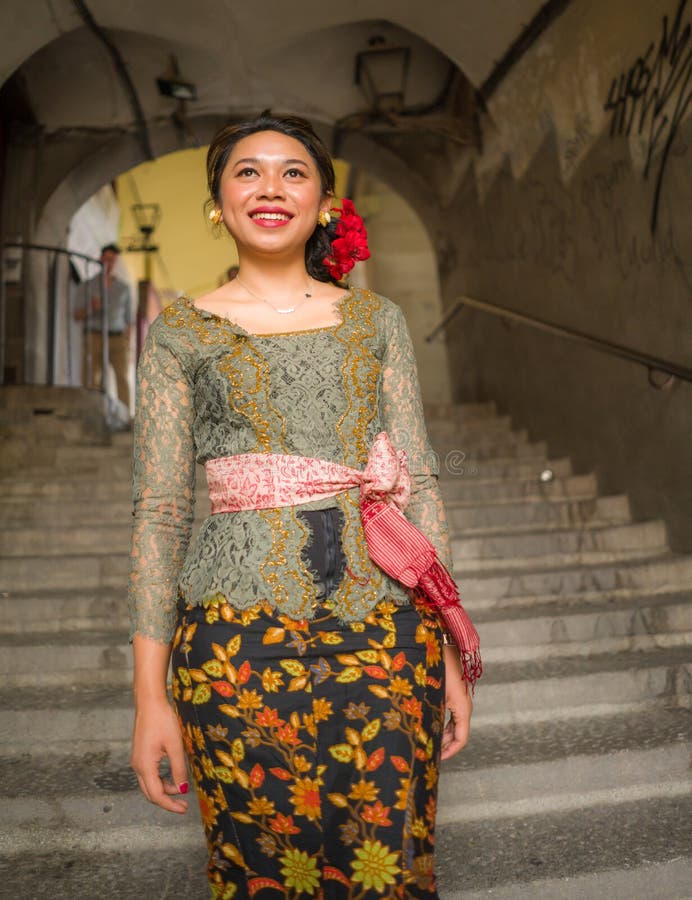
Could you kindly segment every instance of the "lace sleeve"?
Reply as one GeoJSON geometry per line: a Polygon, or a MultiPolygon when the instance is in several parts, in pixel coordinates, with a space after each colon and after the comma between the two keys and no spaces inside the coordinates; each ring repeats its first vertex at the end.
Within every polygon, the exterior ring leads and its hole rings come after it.
{"type": "Polygon", "coordinates": [[[409,331],[401,309],[392,303],[391,321],[387,336],[387,347],[383,361],[382,400],[383,425],[396,449],[406,449],[412,481],[412,495],[405,512],[407,517],[434,545],[442,563],[451,571],[452,563],[446,514],[438,482],[439,461],[430,444],[425,423],[415,355],[409,331]]]}
{"type": "Polygon", "coordinates": [[[178,578],[189,544],[194,514],[195,467],[196,463],[192,425],[194,418],[192,387],[178,357],[160,336],[160,329],[155,321],[150,328],[137,366],[136,407],[134,426],[133,516],[128,597],[132,637],[136,632],[161,642],[170,642],[175,629],[178,578]]]}

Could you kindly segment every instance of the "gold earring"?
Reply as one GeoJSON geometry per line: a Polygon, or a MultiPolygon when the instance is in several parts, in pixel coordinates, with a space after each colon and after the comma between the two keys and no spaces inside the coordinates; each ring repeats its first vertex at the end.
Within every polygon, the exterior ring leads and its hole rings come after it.
{"type": "Polygon", "coordinates": [[[326,227],[331,221],[331,217],[330,213],[326,210],[321,210],[318,215],[318,222],[322,227],[326,227]]]}
{"type": "Polygon", "coordinates": [[[218,225],[222,220],[222,212],[221,207],[215,206],[213,210],[209,214],[209,219],[214,225],[218,225]]]}

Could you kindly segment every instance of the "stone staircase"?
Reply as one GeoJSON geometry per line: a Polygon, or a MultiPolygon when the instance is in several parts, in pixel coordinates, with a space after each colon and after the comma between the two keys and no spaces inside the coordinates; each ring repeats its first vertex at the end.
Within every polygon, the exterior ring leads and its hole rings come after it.
{"type": "MultiPolygon", "coordinates": [[[[692,557],[671,554],[662,521],[632,522],[626,496],[599,496],[594,476],[572,474],[569,459],[548,460],[544,444],[532,443],[489,403],[430,407],[430,434],[438,451],[461,595],[481,634],[485,673],[477,689],[470,744],[444,767],[438,832],[440,889],[442,900],[535,900],[680,898],[691,896],[688,757],[692,618],[692,557]]],[[[206,897],[203,840],[196,810],[182,820],[155,809],[140,796],[128,764],[131,707],[125,595],[130,527],[131,436],[118,434],[105,444],[67,420],[9,431],[0,465],[1,673],[0,895],[14,900],[119,898],[199,900],[206,897]]],[[[200,471],[197,522],[209,508],[200,471]]]]}

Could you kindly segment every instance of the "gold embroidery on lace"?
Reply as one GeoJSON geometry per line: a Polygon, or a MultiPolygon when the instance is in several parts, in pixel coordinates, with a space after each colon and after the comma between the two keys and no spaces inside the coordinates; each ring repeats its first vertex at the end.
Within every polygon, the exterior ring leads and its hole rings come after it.
{"type": "MultiPolygon", "coordinates": [[[[191,328],[201,343],[208,345],[217,345],[229,342],[228,332],[232,330],[229,323],[225,323],[222,319],[216,320],[217,328],[211,328],[208,319],[203,316],[195,315],[199,310],[188,308],[193,301],[188,295],[184,295],[176,301],[163,309],[162,315],[166,324],[174,328],[191,328]],[[226,328],[218,327],[226,324],[226,328]]],[[[237,340],[242,341],[240,336],[233,332],[237,340]]]]}
{"type": "MultiPolygon", "coordinates": [[[[272,447],[269,418],[261,413],[260,408],[255,398],[261,392],[266,396],[268,392],[268,367],[266,362],[248,342],[242,342],[230,348],[229,354],[219,361],[217,368],[220,373],[226,376],[229,384],[229,396],[228,401],[231,408],[249,420],[255,432],[258,447],[265,452],[272,452],[272,447]],[[246,363],[254,377],[251,385],[245,372],[237,366],[240,361],[246,363]]],[[[282,435],[285,426],[282,421],[282,435]]],[[[268,407],[274,412],[273,407],[268,407]]]]}
{"type": "Polygon", "coordinates": [[[316,598],[317,588],[311,575],[300,559],[300,551],[307,541],[308,533],[306,528],[293,516],[296,533],[301,534],[298,552],[290,562],[297,564],[298,568],[289,568],[288,550],[291,536],[290,531],[282,521],[281,509],[266,509],[257,511],[270,528],[272,535],[272,548],[260,566],[260,571],[264,580],[271,588],[273,601],[277,608],[288,608],[290,593],[287,587],[288,581],[293,580],[302,591],[304,608],[300,612],[301,616],[316,598]]]}
{"type": "Polygon", "coordinates": [[[361,523],[359,502],[351,496],[351,492],[343,492],[335,497],[344,514],[344,523],[342,535],[342,545],[346,562],[345,575],[333,594],[333,608],[345,618],[351,618],[355,612],[362,612],[363,607],[371,606],[377,599],[382,585],[382,572],[373,562],[369,555],[361,523]],[[356,560],[349,550],[351,546],[355,547],[356,560]]]}
{"type": "Polygon", "coordinates": [[[354,412],[354,398],[358,401],[353,428],[355,443],[356,464],[366,465],[369,450],[366,439],[367,429],[375,415],[377,407],[377,385],[380,369],[379,362],[365,344],[366,339],[374,336],[376,332],[373,315],[381,305],[371,291],[364,291],[361,296],[360,305],[360,317],[348,316],[355,323],[347,342],[347,353],[342,375],[348,399],[348,405],[336,426],[344,448],[344,458],[348,459],[349,450],[354,449],[344,434],[345,425],[354,412]]]}
{"type": "MultiPolygon", "coordinates": [[[[372,316],[380,304],[370,291],[361,291],[359,296],[351,297],[345,317],[353,325],[344,341],[347,350],[342,370],[342,377],[348,404],[336,427],[343,447],[345,461],[349,461],[350,454],[355,451],[356,464],[362,465],[366,463],[369,450],[366,439],[367,430],[377,411],[377,386],[380,363],[364,343],[377,332],[372,316]],[[352,430],[355,440],[348,441],[345,435],[351,430],[345,424],[355,418],[352,430]],[[356,303],[359,315],[354,315],[356,303]]],[[[344,516],[342,543],[346,564],[344,577],[332,596],[335,610],[348,618],[354,614],[356,605],[360,609],[375,602],[382,584],[382,573],[374,564],[369,555],[360,519],[359,501],[349,492],[335,496],[344,516]]]]}

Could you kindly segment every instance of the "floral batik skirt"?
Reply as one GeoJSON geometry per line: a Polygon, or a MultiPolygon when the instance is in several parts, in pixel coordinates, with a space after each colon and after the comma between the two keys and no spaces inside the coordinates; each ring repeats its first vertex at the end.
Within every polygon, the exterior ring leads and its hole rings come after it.
{"type": "Polygon", "coordinates": [[[439,624],[422,608],[382,601],[362,623],[341,624],[326,604],[317,608],[314,619],[295,621],[261,603],[248,610],[236,611],[221,597],[208,608],[197,606],[182,610],[173,649],[173,691],[209,847],[208,873],[213,898],[361,900],[368,898],[437,898],[433,859],[439,757],[444,714],[443,669],[439,624]]]}

